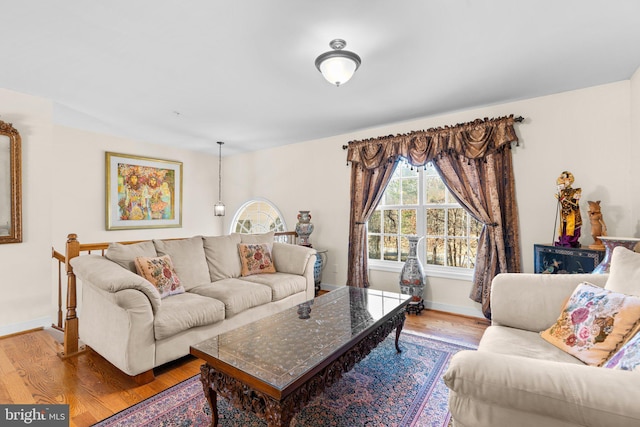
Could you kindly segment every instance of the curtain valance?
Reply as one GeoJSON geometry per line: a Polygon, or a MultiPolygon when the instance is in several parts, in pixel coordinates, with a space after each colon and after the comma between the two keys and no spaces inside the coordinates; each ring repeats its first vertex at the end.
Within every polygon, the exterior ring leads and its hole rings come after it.
{"type": "Polygon", "coordinates": [[[393,161],[402,156],[415,166],[421,166],[429,162],[438,156],[455,154],[460,155],[468,159],[481,159],[488,155],[510,147],[510,143],[519,141],[512,124],[519,120],[511,115],[503,117],[479,119],[466,123],[420,131],[414,131],[407,134],[393,135],[357,141],[352,141],[348,143],[347,161],[364,169],[374,169],[380,167],[384,162],[393,161]]]}

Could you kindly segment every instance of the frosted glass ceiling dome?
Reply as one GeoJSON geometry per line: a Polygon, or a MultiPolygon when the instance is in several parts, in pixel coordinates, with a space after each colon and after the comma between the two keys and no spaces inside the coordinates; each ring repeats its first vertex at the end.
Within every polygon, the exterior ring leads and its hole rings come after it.
{"type": "Polygon", "coordinates": [[[330,47],[335,50],[326,52],[318,56],[315,61],[316,68],[320,71],[325,79],[334,85],[339,86],[349,81],[361,64],[361,59],[357,54],[342,49],[347,45],[345,41],[341,39],[335,39],[330,42],[330,47]]]}

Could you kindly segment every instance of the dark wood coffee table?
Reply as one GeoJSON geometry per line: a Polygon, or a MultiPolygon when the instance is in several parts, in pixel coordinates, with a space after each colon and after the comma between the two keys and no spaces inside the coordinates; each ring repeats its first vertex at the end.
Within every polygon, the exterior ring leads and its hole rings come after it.
{"type": "Polygon", "coordinates": [[[357,363],[365,357],[395,329],[396,333],[395,341],[396,351],[401,352],[398,341],[405,319],[405,308],[412,296],[389,292],[349,287],[343,287],[300,305],[191,346],[191,354],[205,361],[200,371],[205,395],[212,410],[212,426],[218,426],[217,394],[226,397],[235,407],[252,412],[266,419],[268,426],[288,426],[294,415],[324,389],[337,381],[357,363]]]}

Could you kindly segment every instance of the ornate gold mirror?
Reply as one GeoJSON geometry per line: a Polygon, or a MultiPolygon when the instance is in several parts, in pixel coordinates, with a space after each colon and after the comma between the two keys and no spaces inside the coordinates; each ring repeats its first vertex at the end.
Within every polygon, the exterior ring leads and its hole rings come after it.
{"type": "Polygon", "coordinates": [[[0,121],[0,244],[5,243],[17,243],[22,242],[22,230],[21,211],[22,207],[21,178],[21,141],[19,133],[11,124],[0,121]]]}

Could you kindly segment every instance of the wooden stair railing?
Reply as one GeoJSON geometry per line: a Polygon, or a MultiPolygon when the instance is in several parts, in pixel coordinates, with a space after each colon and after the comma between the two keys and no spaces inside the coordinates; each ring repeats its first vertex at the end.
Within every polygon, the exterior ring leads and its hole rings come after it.
{"type": "MultiPolygon", "coordinates": [[[[70,260],[84,253],[90,254],[94,251],[100,251],[103,256],[109,245],[109,242],[81,244],[77,239],[77,234],[68,234],[64,255],[52,248],[52,258],[58,261],[58,317],[57,324],[52,324],[53,328],[64,332],[63,351],[57,354],[63,359],[77,355],[85,351],[85,347],[79,345],[79,319],[77,315],[77,288],[76,278],[70,260]],[[63,264],[67,279],[66,294],[66,315],[63,323],[62,300],[63,302],[62,269],[63,264]]],[[[275,232],[275,240],[279,242],[297,244],[297,232],[291,232],[275,232]]],[[[146,240],[118,242],[122,244],[132,244],[139,243],[146,240]]],[[[181,240],[181,238],[175,238],[166,240],[181,240]]]]}
{"type": "Polygon", "coordinates": [[[297,244],[297,240],[298,236],[296,231],[285,231],[281,232],[276,232],[274,235],[274,240],[279,242],[293,244],[297,244]]]}
{"type": "Polygon", "coordinates": [[[64,255],[58,252],[52,247],[52,258],[57,260],[58,270],[58,279],[57,283],[58,293],[58,304],[57,319],[57,323],[52,324],[52,328],[60,331],[64,331],[63,317],[62,304],[63,287],[62,286],[62,270],[65,263],[65,259],[64,255]]]}

